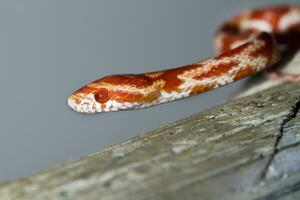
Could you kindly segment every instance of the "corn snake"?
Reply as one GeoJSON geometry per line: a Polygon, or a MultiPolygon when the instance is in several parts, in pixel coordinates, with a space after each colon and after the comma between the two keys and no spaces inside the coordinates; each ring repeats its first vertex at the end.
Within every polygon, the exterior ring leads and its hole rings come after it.
{"type": "MultiPolygon", "coordinates": [[[[223,86],[248,76],[265,69],[269,69],[270,78],[277,77],[278,74],[269,68],[278,62],[286,53],[300,42],[300,6],[292,5],[279,5],[271,7],[260,8],[249,11],[244,11],[226,21],[216,33],[215,38],[215,44],[216,48],[220,54],[211,58],[181,67],[140,74],[123,74],[106,76],[90,83],[75,91],[68,99],[69,106],[78,112],[90,113],[115,111],[145,108],[190,96],[223,86]]],[[[290,75],[293,79],[289,79],[289,75],[285,76],[289,81],[300,80],[298,75],[290,75]]]]}

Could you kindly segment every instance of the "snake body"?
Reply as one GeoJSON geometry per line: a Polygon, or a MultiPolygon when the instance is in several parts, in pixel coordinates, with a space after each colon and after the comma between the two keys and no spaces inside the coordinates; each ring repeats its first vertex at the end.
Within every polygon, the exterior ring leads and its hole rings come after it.
{"type": "Polygon", "coordinates": [[[104,112],[144,108],[187,97],[220,87],[268,68],[281,60],[281,54],[294,43],[297,38],[299,39],[300,25],[300,6],[292,5],[279,5],[277,6],[260,8],[249,11],[244,11],[225,22],[217,32],[215,36],[215,45],[220,54],[211,58],[181,67],[152,72],[139,74],[126,74],[106,76],[90,83],[75,91],[68,99],[68,103],[75,111],[87,113],[104,112]]]}

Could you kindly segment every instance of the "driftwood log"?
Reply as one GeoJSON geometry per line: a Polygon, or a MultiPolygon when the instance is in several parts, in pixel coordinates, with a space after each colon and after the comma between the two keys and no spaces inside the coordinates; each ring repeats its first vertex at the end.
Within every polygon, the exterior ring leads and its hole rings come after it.
{"type": "Polygon", "coordinates": [[[0,184],[0,200],[26,199],[31,200],[73,200],[77,199],[88,200],[123,200],[128,199],[133,200],[206,199],[226,199],[230,200],[251,199],[263,200],[286,199],[300,199],[300,84],[283,84],[247,97],[240,98],[214,109],[201,113],[171,124],[95,153],[63,164],[45,171],[18,180],[0,184]]]}

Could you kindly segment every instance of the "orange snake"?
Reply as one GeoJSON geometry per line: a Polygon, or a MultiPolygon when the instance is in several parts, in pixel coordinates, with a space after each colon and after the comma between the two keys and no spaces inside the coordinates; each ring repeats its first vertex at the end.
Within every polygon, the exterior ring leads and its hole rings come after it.
{"type": "MultiPolygon", "coordinates": [[[[106,76],[95,81],[89,83],[72,94],[68,99],[68,103],[75,111],[87,113],[104,112],[144,108],[179,99],[204,92],[233,82],[242,78],[247,77],[255,73],[268,68],[278,62],[285,53],[300,40],[300,6],[294,5],[280,5],[271,7],[260,8],[249,11],[244,11],[225,22],[215,35],[215,45],[217,49],[221,54],[215,57],[188,65],[176,68],[140,74],[127,74],[106,76]]],[[[271,71],[270,74],[275,73],[271,71]]]]}

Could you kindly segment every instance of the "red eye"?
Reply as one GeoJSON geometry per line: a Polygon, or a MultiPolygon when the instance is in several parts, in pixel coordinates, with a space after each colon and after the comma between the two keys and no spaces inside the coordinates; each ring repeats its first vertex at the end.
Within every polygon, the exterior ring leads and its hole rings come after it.
{"type": "Polygon", "coordinates": [[[98,90],[97,93],[94,94],[94,97],[97,102],[102,103],[106,103],[109,99],[109,91],[107,89],[103,88],[102,88],[98,90]]]}

